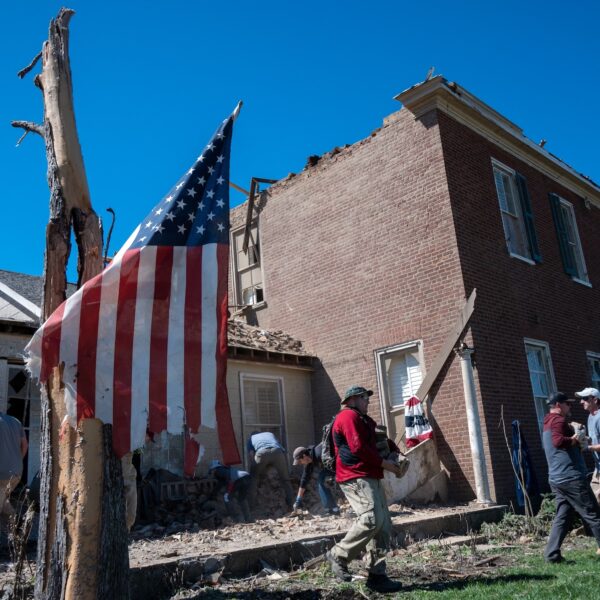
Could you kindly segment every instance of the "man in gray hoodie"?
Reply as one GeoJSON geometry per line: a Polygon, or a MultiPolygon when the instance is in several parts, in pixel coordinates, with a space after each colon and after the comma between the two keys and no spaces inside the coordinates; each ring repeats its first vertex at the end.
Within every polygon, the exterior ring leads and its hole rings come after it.
{"type": "Polygon", "coordinates": [[[15,418],[0,412],[0,513],[10,516],[14,515],[14,509],[10,503],[10,495],[21,479],[23,460],[28,448],[28,443],[21,423],[15,418]]]}

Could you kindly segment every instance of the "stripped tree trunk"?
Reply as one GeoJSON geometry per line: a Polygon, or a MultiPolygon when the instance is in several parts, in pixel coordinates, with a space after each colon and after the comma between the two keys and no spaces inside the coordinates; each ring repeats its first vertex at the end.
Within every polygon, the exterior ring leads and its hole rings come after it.
{"type": "MultiPolygon", "coordinates": [[[[98,419],[85,419],[75,431],[67,422],[61,369],[56,369],[42,392],[41,491],[40,521],[35,598],[47,600],[91,600],[128,597],[128,565],[123,488],[120,464],[113,456],[111,426],[103,426],[98,419]]],[[[14,126],[43,135],[45,141],[50,192],[50,219],[47,225],[42,322],[66,299],[66,270],[70,249],[71,227],[78,247],[78,286],[102,270],[102,235],[100,222],[92,207],[75,121],[68,47],[68,25],[74,10],[62,9],[50,24],[49,36],[42,49],[42,72],[34,79],[44,96],[44,127],[25,122],[13,122],[14,126]]],[[[39,60],[39,56],[18,75],[23,77],[39,60]]]]}

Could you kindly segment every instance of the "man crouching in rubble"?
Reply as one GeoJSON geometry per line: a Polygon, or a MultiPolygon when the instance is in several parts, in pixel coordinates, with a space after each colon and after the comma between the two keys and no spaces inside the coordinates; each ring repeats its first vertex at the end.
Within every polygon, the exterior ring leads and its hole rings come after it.
{"type": "Polygon", "coordinates": [[[209,474],[212,474],[221,486],[225,486],[225,491],[223,498],[228,515],[238,520],[238,517],[231,505],[232,498],[236,500],[242,513],[245,522],[248,523],[252,522],[248,501],[248,495],[251,483],[251,478],[248,472],[223,465],[217,460],[213,460],[209,467],[209,474]]]}
{"type": "Polygon", "coordinates": [[[303,465],[304,469],[301,478],[296,500],[293,507],[296,510],[301,509],[306,488],[312,476],[313,471],[316,466],[319,470],[317,489],[321,500],[322,505],[330,515],[336,516],[340,514],[340,510],[331,492],[325,484],[325,480],[329,477],[333,477],[334,473],[324,468],[322,462],[322,443],[317,445],[305,447],[299,447],[294,450],[293,457],[293,465],[303,465]]]}
{"type": "Polygon", "coordinates": [[[380,456],[376,444],[376,422],[367,415],[369,401],[372,391],[356,385],[347,390],[342,401],[342,409],[336,417],[332,430],[336,456],[336,479],[357,516],[356,520],[344,538],[326,554],[334,576],[343,581],[350,581],[352,577],[348,570],[348,563],[366,550],[366,562],[369,573],[366,585],[378,592],[395,592],[402,587],[400,583],[389,579],[386,573],[385,555],[389,549],[392,526],[382,482],[384,469],[400,476],[404,473],[397,464],[380,456]]]}

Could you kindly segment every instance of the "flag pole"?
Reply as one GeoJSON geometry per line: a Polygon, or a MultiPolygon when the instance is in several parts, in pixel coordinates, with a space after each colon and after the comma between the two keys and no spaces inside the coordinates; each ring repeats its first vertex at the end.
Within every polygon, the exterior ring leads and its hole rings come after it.
{"type": "Polygon", "coordinates": [[[232,114],[232,117],[234,121],[236,120],[239,114],[241,108],[243,104],[243,102],[244,101],[240,100],[237,105],[232,114]]]}

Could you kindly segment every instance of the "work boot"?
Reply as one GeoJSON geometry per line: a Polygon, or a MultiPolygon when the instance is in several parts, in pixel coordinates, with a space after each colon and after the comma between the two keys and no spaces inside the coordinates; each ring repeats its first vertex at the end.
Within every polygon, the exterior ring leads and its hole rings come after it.
{"type": "Polygon", "coordinates": [[[330,551],[326,553],[326,558],[329,563],[332,572],[335,577],[342,581],[347,582],[352,581],[352,576],[348,570],[347,564],[346,562],[336,557],[330,551]]]}
{"type": "Polygon", "coordinates": [[[384,573],[382,574],[369,574],[366,584],[369,588],[380,593],[392,593],[398,591],[402,588],[402,584],[400,582],[392,580],[384,573]]]}

